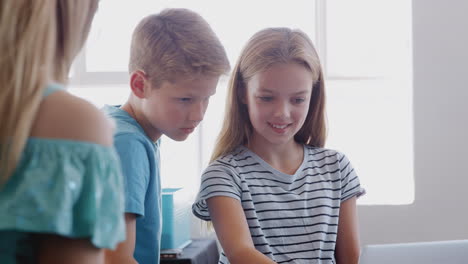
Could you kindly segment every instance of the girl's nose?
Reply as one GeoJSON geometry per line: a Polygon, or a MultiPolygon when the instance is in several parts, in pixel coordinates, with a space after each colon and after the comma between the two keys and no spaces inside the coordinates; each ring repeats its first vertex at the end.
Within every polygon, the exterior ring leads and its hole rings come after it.
{"type": "Polygon", "coordinates": [[[274,107],[274,116],[277,117],[281,118],[285,118],[289,117],[289,106],[288,102],[278,101],[276,105],[274,107]]]}

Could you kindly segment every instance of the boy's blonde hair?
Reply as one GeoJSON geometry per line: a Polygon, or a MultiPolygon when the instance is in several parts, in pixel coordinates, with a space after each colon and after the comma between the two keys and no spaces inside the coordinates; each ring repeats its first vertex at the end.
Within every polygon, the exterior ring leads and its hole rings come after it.
{"type": "Polygon", "coordinates": [[[90,27],[92,19],[97,8],[98,0],[36,0],[32,1],[22,0],[1,0],[0,5],[0,47],[2,53],[0,57],[0,121],[0,184],[5,182],[13,172],[19,160],[32,126],[47,83],[53,79],[60,82],[66,82],[69,69],[74,58],[84,43],[90,27]]]}
{"type": "Polygon", "coordinates": [[[284,28],[267,28],[255,34],[248,42],[244,48],[235,66],[229,83],[224,122],[213,153],[211,158],[211,162],[232,151],[239,145],[248,145],[253,129],[249,116],[247,106],[242,102],[242,98],[246,91],[248,81],[255,75],[266,70],[273,65],[280,63],[296,63],[303,66],[310,71],[314,82],[307,117],[302,127],[295,136],[295,140],[300,143],[323,148],[326,138],[325,105],[325,95],[323,74],[319,58],[311,41],[306,34],[301,31],[284,28]]]}
{"type": "Polygon", "coordinates": [[[225,50],[223,46],[209,25],[201,16],[196,13],[186,9],[166,9],[158,14],[148,16],[139,23],[134,31],[131,46],[129,68],[130,73],[141,69],[148,77],[152,84],[157,87],[164,81],[174,82],[179,78],[189,78],[199,75],[206,75],[219,76],[228,72],[230,68],[228,59],[225,50]]]}

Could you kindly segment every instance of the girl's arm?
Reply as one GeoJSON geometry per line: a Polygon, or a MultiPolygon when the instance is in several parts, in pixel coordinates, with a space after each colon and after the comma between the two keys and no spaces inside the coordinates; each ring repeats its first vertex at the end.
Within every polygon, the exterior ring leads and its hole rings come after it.
{"type": "Polygon", "coordinates": [[[244,212],[239,201],[233,198],[220,196],[218,196],[207,199],[209,211],[217,236],[230,263],[235,264],[255,263],[258,264],[270,264],[275,263],[255,248],[253,243],[244,212]]]}
{"type": "Polygon", "coordinates": [[[357,217],[356,200],[356,196],[345,201],[341,204],[338,228],[338,232],[335,253],[335,257],[338,264],[357,264],[359,260],[360,251],[358,230],[357,217]]]}
{"type": "Polygon", "coordinates": [[[39,242],[38,263],[43,264],[59,264],[63,263],[72,264],[80,264],[84,263],[95,264],[100,264],[104,263],[104,250],[94,247],[91,243],[89,239],[72,239],[54,235],[46,235],[41,237],[39,242]]]}
{"type": "Polygon", "coordinates": [[[105,264],[137,264],[137,261],[133,258],[135,248],[136,240],[136,215],[131,213],[125,213],[126,233],[126,240],[118,244],[115,250],[105,250],[105,264]]]}

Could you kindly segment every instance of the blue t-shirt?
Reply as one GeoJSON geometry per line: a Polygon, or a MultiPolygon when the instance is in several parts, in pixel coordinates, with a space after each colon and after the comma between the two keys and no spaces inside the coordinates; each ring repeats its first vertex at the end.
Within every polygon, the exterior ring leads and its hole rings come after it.
{"type": "Polygon", "coordinates": [[[116,106],[105,106],[103,111],[116,122],[116,128],[114,136],[114,145],[120,157],[124,179],[125,197],[125,213],[134,213],[137,217],[136,224],[136,240],[134,258],[141,264],[150,264],[159,263],[159,256],[162,225],[161,210],[161,199],[159,142],[154,142],[147,136],[142,127],[138,124],[136,120],[125,111],[116,106]]]}

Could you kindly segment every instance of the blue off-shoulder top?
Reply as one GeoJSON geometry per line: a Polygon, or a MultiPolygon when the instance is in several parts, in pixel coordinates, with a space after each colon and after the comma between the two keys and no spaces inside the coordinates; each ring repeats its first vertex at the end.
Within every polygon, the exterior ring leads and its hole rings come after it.
{"type": "MultiPolygon", "coordinates": [[[[123,179],[119,159],[114,148],[89,142],[58,139],[34,138],[29,138],[16,169],[4,185],[0,187],[0,263],[4,264],[23,263],[34,263],[38,240],[35,238],[41,234],[51,234],[71,238],[87,238],[96,248],[115,248],[117,243],[125,239],[123,179]]],[[[46,90],[45,95],[61,89],[59,85],[50,85],[46,90]]]]}

